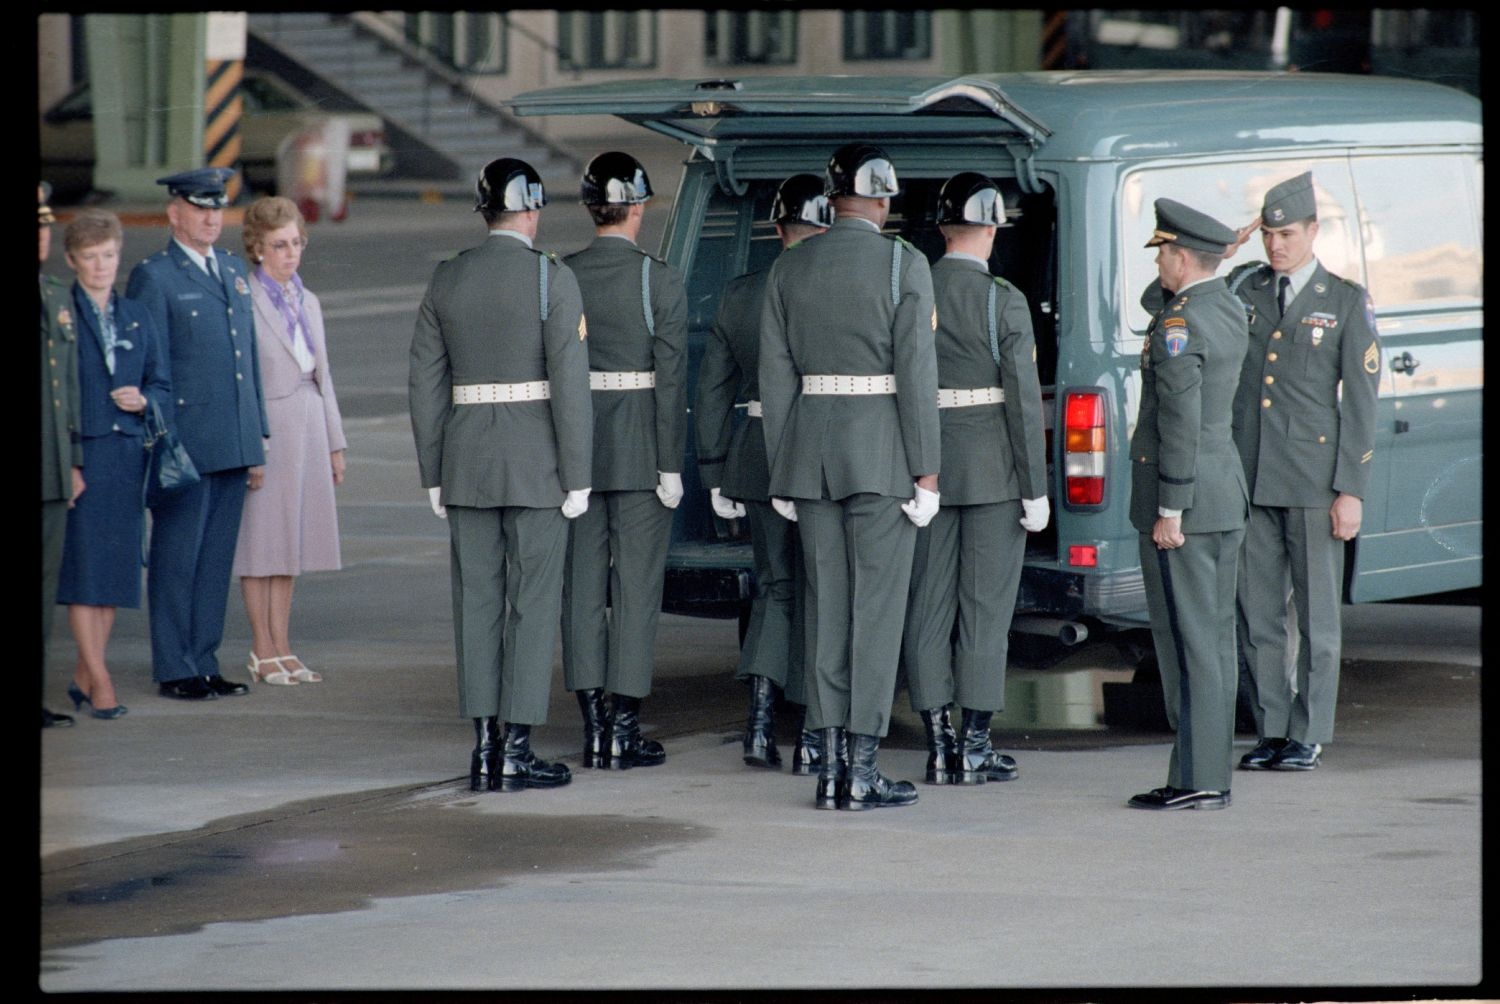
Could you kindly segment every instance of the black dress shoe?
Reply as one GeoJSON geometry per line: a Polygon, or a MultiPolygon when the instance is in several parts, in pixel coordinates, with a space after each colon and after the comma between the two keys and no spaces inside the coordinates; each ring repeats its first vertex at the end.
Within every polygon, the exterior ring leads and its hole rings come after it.
{"type": "Polygon", "coordinates": [[[822,762],[822,736],[820,731],[806,729],[804,717],[804,726],[800,729],[798,741],[793,751],[791,773],[795,775],[811,776],[819,773],[822,762]]]}
{"type": "Polygon", "coordinates": [[[1289,771],[1306,771],[1315,769],[1320,761],[1321,746],[1317,744],[1308,745],[1289,739],[1286,744],[1276,757],[1268,765],[1269,769],[1289,771]]]}
{"type": "Polygon", "coordinates": [[[499,720],[496,716],[482,716],[473,718],[476,741],[471,757],[470,780],[470,790],[477,792],[486,792],[494,789],[499,767],[501,741],[499,720]]]}
{"type": "Polygon", "coordinates": [[[605,705],[603,688],[593,688],[575,691],[582,718],[584,731],[583,750],[583,767],[604,768],[608,767],[606,738],[608,715],[605,705]]]}
{"type": "Polygon", "coordinates": [[[914,803],[919,799],[914,785],[906,781],[894,781],[879,773],[876,762],[879,740],[876,736],[849,733],[850,764],[848,776],[838,808],[849,810],[864,810],[874,808],[906,806],[914,803]]]}
{"type": "Polygon", "coordinates": [[[920,716],[923,722],[928,753],[924,780],[926,784],[939,785],[957,783],[959,752],[958,738],[952,723],[947,705],[937,708],[921,711],[920,716]]]}
{"type": "Polygon", "coordinates": [[[54,713],[43,707],[41,711],[41,728],[56,727],[66,727],[75,725],[74,717],[64,714],[54,713]]]}
{"type": "Polygon", "coordinates": [[[1230,791],[1226,789],[1222,791],[1208,791],[1173,788],[1169,786],[1133,796],[1128,803],[1130,807],[1155,810],[1201,809],[1221,809],[1230,805],[1230,791]]]}
{"type": "Polygon", "coordinates": [[[962,723],[954,782],[965,785],[1014,780],[1018,775],[1018,768],[1014,757],[995,751],[991,744],[990,727],[993,712],[964,708],[962,712],[962,723]]]}
{"type": "Polygon", "coordinates": [[[743,762],[748,766],[777,769],[782,762],[774,737],[774,720],[775,686],[773,681],[763,675],[751,675],[750,680],[750,708],[743,743],[743,762]]]}
{"type": "Polygon", "coordinates": [[[606,740],[606,766],[611,769],[622,770],[640,766],[656,766],[665,762],[664,750],[661,743],[642,737],[639,724],[639,710],[642,699],[615,694],[612,698],[612,705],[606,740]]]}
{"type": "Polygon", "coordinates": [[[551,788],[568,784],[571,780],[571,772],[566,765],[549,763],[536,757],[529,745],[530,725],[511,723],[505,725],[504,745],[500,773],[492,782],[492,790],[509,792],[532,788],[551,788]]]}
{"type": "Polygon", "coordinates": [[[217,694],[209,688],[204,677],[194,676],[160,683],[159,691],[162,696],[182,700],[211,700],[216,698],[217,694]]]}
{"type": "Polygon", "coordinates": [[[1288,743],[1287,738],[1263,738],[1252,750],[1244,755],[1239,761],[1238,768],[1244,770],[1265,770],[1288,743]]]}
{"type": "Polygon", "coordinates": [[[220,675],[216,674],[202,678],[205,684],[209,690],[217,696],[237,696],[246,694],[250,691],[247,684],[229,681],[220,675]]]}

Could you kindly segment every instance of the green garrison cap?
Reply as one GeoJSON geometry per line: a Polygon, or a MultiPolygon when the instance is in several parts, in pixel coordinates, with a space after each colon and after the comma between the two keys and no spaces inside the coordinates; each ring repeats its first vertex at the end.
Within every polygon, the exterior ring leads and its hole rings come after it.
{"type": "Polygon", "coordinates": [[[1209,216],[1171,199],[1162,198],[1155,201],[1156,227],[1152,237],[1145,246],[1152,247],[1165,243],[1174,243],[1181,247],[1221,254],[1238,238],[1233,230],[1209,216]]]}
{"type": "Polygon", "coordinates": [[[1304,220],[1316,218],[1316,207],[1312,176],[1310,170],[1278,184],[1267,191],[1263,202],[1262,217],[1263,224],[1274,227],[1304,220]]]}

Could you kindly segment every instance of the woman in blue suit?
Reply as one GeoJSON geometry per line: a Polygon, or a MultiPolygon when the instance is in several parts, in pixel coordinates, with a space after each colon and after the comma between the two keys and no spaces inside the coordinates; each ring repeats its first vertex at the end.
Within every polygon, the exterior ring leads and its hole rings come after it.
{"type": "Polygon", "coordinates": [[[167,368],[160,356],[160,340],[144,307],[113,292],[123,239],[120,223],[112,213],[85,209],[65,230],[66,260],[77,276],[72,289],[72,310],[77,320],[82,441],[87,488],[69,511],[57,601],[68,606],[69,625],[78,647],[78,659],[69,693],[77,709],[88,703],[94,718],[117,718],[127,710],[117,699],[104,658],[117,607],[135,608],[140,605],[144,478],[146,471],[143,413],[152,399],[159,404],[171,394],[167,368]]]}

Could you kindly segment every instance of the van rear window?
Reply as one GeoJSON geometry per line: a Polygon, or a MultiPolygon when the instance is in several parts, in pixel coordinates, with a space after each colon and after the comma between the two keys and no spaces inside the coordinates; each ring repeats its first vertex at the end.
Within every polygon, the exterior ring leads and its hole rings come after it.
{"type": "Polygon", "coordinates": [[[1369,292],[1380,312],[1410,308],[1470,307],[1482,299],[1482,255],[1479,163],[1476,155],[1421,154],[1359,157],[1351,162],[1359,200],[1360,222],[1364,233],[1369,292]]]}

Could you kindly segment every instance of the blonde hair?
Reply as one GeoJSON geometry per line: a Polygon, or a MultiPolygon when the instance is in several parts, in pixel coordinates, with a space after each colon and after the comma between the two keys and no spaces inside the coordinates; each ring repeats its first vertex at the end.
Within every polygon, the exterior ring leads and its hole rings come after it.
{"type": "Polygon", "coordinates": [[[123,232],[119,219],[114,213],[96,208],[83,209],[66,227],[64,234],[64,248],[66,253],[71,254],[82,249],[112,241],[118,246],[123,245],[123,232]]]}
{"type": "Polygon", "coordinates": [[[296,204],[289,198],[277,196],[259,198],[247,208],[244,213],[242,239],[247,257],[251,262],[258,264],[261,260],[259,248],[266,234],[295,222],[301,235],[306,237],[306,227],[304,219],[296,204]]]}

